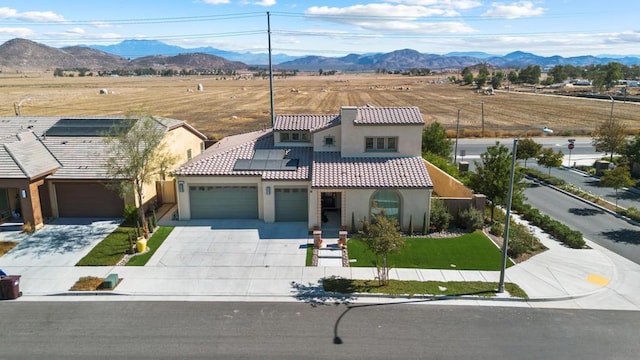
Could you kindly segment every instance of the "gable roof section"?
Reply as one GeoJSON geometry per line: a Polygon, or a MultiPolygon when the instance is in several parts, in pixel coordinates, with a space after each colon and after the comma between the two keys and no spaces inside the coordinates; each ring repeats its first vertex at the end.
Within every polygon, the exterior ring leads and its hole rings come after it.
{"type": "Polygon", "coordinates": [[[260,131],[228,137],[222,140],[220,146],[215,145],[207,149],[201,154],[174,171],[175,176],[207,176],[211,175],[226,176],[259,176],[266,180],[310,180],[310,168],[312,149],[305,147],[296,147],[284,149],[286,153],[283,159],[299,159],[297,169],[293,171],[269,170],[233,170],[237,160],[242,159],[248,160],[252,159],[256,150],[266,150],[273,149],[273,132],[269,131],[260,131]]]}
{"type": "Polygon", "coordinates": [[[6,138],[3,147],[5,156],[2,162],[2,173],[4,178],[23,178],[34,179],[55,171],[62,166],[40,140],[31,132],[19,133],[15,138],[17,140],[9,143],[6,138]]]}
{"type": "Polygon", "coordinates": [[[433,185],[423,160],[420,156],[410,157],[388,158],[354,157],[342,158],[339,152],[314,152],[313,166],[312,187],[317,188],[432,188],[433,185]]]}
{"type": "Polygon", "coordinates": [[[359,107],[357,110],[357,116],[354,122],[357,125],[424,125],[424,120],[418,107],[359,107]]]}
{"type": "MultiPolygon", "coordinates": [[[[109,155],[107,146],[102,135],[104,131],[116,122],[123,121],[126,117],[0,117],[0,178],[30,178],[35,174],[57,168],[58,170],[48,178],[55,179],[104,179],[108,177],[104,164],[109,155]],[[26,139],[25,135],[20,133],[27,133],[36,142],[30,143],[25,147],[11,144],[19,141],[18,134],[26,139]],[[57,125],[57,129],[49,133],[49,129],[55,129],[57,125]]],[[[154,117],[162,128],[168,131],[184,126],[203,140],[207,137],[181,120],[154,117]]]]}
{"type": "Polygon", "coordinates": [[[304,114],[294,115],[277,115],[274,124],[274,131],[315,131],[340,124],[340,116],[335,114],[327,115],[304,114]]]}

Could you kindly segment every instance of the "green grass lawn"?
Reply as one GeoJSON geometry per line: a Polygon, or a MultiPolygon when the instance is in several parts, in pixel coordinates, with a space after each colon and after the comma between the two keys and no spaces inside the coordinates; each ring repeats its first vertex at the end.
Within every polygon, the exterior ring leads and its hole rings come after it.
{"type": "MultiPolygon", "coordinates": [[[[102,241],[95,246],[89,253],[76,264],[76,266],[103,266],[116,265],[123,257],[129,248],[129,233],[135,233],[135,227],[120,226],[110,234],[102,241]]],[[[152,238],[158,233],[158,236],[149,244],[157,244],[158,240],[160,245],[173,228],[166,233],[167,230],[161,227],[154,232],[152,238]]],[[[159,245],[151,247],[156,249],[159,245]]],[[[147,258],[144,263],[149,259],[147,258]]]]}
{"type": "Polygon", "coordinates": [[[120,226],[110,234],[102,241],[95,246],[89,253],[76,264],[76,266],[104,266],[115,265],[122,259],[129,247],[129,234],[136,231],[134,227],[120,226]]]}
{"type": "MultiPolygon", "coordinates": [[[[353,280],[349,279],[332,277],[323,279],[322,284],[325,291],[335,292],[347,294],[356,293],[389,294],[388,295],[418,295],[454,296],[471,295],[487,297],[494,297],[499,283],[491,282],[450,282],[428,281],[423,282],[417,281],[408,281],[390,280],[388,285],[384,286],[380,286],[377,280],[353,280]]],[[[505,283],[505,290],[513,297],[517,297],[527,299],[527,295],[517,284],[509,283],[505,283]]]]}
{"type": "Polygon", "coordinates": [[[313,260],[313,245],[309,244],[307,244],[306,253],[306,257],[305,266],[312,266],[313,260]]]}
{"type": "Polygon", "coordinates": [[[163,226],[157,229],[152,235],[148,241],[146,246],[150,249],[146,253],[131,257],[131,259],[127,262],[126,266],[144,266],[151,257],[157,250],[172,231],[175,227],[163,226]]]}
{"type": "MultiPolygon", "coordinates": [[[[399,253],[389,254],[388,261],[391,268],[453,269],[462,270],[482,270],[497,271],[501,269],[502,253],[482,232],[477,231],[457,237],[449,238],[405,238],[406,246],[399,253]]],[[[362,241],[356,238],[348,241],[348,247],[349,260],[358,260],[349,264],[353,267],[375,267],[375,256],[362,241]]],[[[508,259],[507,266],[513,266],[512,262],[508,259]]]]}

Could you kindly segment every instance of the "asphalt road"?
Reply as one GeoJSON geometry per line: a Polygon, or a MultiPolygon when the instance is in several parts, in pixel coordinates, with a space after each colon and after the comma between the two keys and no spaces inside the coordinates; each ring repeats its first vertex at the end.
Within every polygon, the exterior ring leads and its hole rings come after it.
{"type": "Polygon", "coordinates": [[[0,338],[0,359],[85,359],[89,358],[160,359],[164,358],[179,359],[439,359],[636,359],[640,350],[637,340],[637,325],[640,321],[640,312],[631,312],[449,306],[444,304],[376,305],[350,308],[329,301],[325,304],[281,303],[150,302],[13,302],[0,304],[3,334],[0,338]]]}
{"type": "Polygon", "coordinates": [[[527,198],[526,202],[544,213],[574,229],[580,230],[584,237],[640,265],[640,227],[633,225],[622,219],[609,214],[591,205],[563,194],[546,186],[529,187],[524,192],[527,198]]]}
{"type": "Polygon", "coordinates": [[[591,176],[585,176],[584,174],[565,168],[556,168],[551,170],[552,176],[562,179],[569,184],[573,184],[586,191],[599,196],[612,203],[618,202],[618,205],[626,208],[633,207],[640,209],[640,194],[625,190],[619,190],[617,196],[615,189],[598,186],[600,180],[591,176]]]}

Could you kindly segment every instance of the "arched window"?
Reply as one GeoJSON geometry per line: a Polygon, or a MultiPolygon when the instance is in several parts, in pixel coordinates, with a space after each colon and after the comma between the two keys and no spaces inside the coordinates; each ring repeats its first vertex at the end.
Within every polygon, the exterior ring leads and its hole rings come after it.
{"type": "Polygon", "coordinates": [[[378,190],[372,195],[370,205],[370,212],[372,216],[384,213],[386,216],[395,218],[399,220],[400,206],[400,198],[397,192],[392,190],[378,190]]]}

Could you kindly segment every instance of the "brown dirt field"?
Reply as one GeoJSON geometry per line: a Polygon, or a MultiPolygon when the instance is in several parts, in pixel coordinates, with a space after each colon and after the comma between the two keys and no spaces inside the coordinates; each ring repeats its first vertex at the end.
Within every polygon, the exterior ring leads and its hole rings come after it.
{"type": "MultiPolygon", "coordinates": [[[[480,136],[483,107],[486,136],[512,136],[533,128],[550,127],[558,134],[565,132],[575,135],[588,134],[600,123],[609,119],[611,108],[611,101],[573,98],[515,91],[507,92],[501,91],[492,96],[479,94],[471,87],[437,83],[437,77],[410,77],[394,75],[347,74],[331,76],[299,76],[274,79],[274,104],[276,113],[338,113],[342,105],[366,106],[418,106],[427,122],[438,121],[453,132],[460,107],[460,136],[480,136]]],[[[21,109],[23,116],[96,116],[123,115],[129,110],[144,106],[154,115],[184,120],[212,138],[218,139],[224,136],[262,128],[270,124],[269,79],[237,80],[219,77],[83,77],[55,78],[51,73],[43,74],[1,74],[0,79],[0,116],[15,116],[14,105],[24,98],[21,109]],[[199,82],[203,84],[204,92],[195,91],[199,82]],[[99,95],[101,88],[109,89],[109,94],[99,95]]],[[[613,117],[622,121],[633,132],[640,127],[640,105],[615,101],[613,117]]]]}

